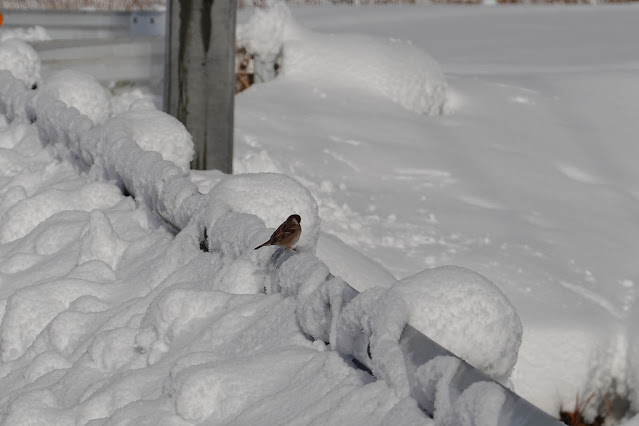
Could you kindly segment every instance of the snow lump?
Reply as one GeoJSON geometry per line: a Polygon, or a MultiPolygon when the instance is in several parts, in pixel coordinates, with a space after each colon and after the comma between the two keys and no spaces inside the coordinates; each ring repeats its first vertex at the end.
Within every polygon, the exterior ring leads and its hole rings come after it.
{"type": "Polygon", "coordinates": [[[11,39],[0,43],[0,70],[7,70],[16,78],[22,81],[29,88],[37,84],[40,79],[40,69],[41,65],[39,56],[31,46],[22,40],[15,39],[11,39]]]}
{"type": "Polygon", "coordinates": [[[108,119],[110,115],[110,95],[108,91],[96,81],[94,77],[89,74],[80,71],[72,70],[60,70],[50,75],[44,82],[41,89],[55,98],[63,102],[69,107],[73,107],[88,117],[96,124],[102,123],[108,119]]]}
{"type": "Polygon", "coordinates": [[[104,127],[103,132],[110,133],[124,129],[135,142],[145,151],[154,151],[160,153],[163,159],[172,162],[183,171],[189,170],[194,151],[192,137],[183,124],[173,117],[155,108],[153,104],[146,99],[142,99],[133,103],[129,110],[109,120],[104,127]]]}
{"type": "Polygon", "coordinates": [[[425,270],[401,280],[392,287],[393,291],[399,292],[405,299],[409,312],[409,323],[424,334],[493,378],[504,381],[508,378],[517,360],[518,351],[521,344],[523,328],[519,317],[514,307],[502,292],[486,278],[476,272],[456,266],[446,266],[425,270]]]}

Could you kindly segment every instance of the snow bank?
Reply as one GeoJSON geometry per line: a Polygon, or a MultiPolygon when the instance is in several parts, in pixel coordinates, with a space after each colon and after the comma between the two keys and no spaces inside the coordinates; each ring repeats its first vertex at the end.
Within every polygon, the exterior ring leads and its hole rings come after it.
{"type": "Polygon", "coordinates": [[[0,43],[9,40],[16,39],[25,41],[29,42],[34,41],[42,41],[51,40],[51,37],[48,33],[43,27],[36,25],[36,26],[24,28],[0,28],[0,43]]]}
{"type": "Polygon", "coordinates": [[[522,325],[518,315],[511,303],[497,287],[484,277],[468,269],[452,266],[445,266],[426,270],[401,280],[392,289],[402,295],[408,307],[409,322],[414,327],[486,374],[504,382],[509,376],[517,360],[518,351],[522,341],[522,325]]]}
{"type": "Polygon", "coordinates": [[[442,114],[446,98],[447,86],[439,64],[425,52],[404,41],[393,39],[384,39],[363,35],[348,34],[332,35],[319,34],[304,30],[294,21],[287,6],[281,1],[264,10],[257,9],[247,23],[237,26],[237,42],[265,60],[274,61],[280,52],[284,55],[281,71],[286,77],[316,86],[326,85],[351,88],[385,97],[407,109],[422,114],[442,114]]]}
{"type": "Polygon", "coordinates": [[[60,70],[50,75],[46,78],[41,86],[42,91],[63,102],[69,107],[73,107],[88,117],[96,124],[100,124],[106,121],[110,115],[110,94],[94,77],[89,74],[80,71],[72,70],[60,70]]]}
{"type": "Polygon", "coordinates": [[[39,57],[33,48],[22,40],[15,39],[11,39],[0,43],[0,70],[7,70],[16,78],[23,82],[29,88],[38,83],[40,79],[40,61],[39,57]]]}

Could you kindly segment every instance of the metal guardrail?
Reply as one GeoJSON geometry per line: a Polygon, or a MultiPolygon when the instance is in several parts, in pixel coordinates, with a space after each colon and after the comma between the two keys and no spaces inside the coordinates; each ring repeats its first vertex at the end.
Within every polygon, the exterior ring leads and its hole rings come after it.
{"type": "Polygon", "coordinates": [[[44,73],[64,69],[75,69],[89,73],[101,82],[122,81],[146,81],[161,80],[164,75],[165,41],[163,37],[128,37],[123,37],[107,39],[91,39],[55,40],[34,42],[30,43],[38,53],[40,57],[44,73]]]}
{"type": "Polygon", "coordinates": [[[69,39],[80,38],[85,39],[136,36],[162,36],[165,32],[165,11],[142,11],[130,12],[96,11],[40,10],[9,10],[2,10],[4,16],[2,28],[30,27],[38,25],[44,27],[53,39],[69,39]]]}
{"type": "Polygon", "coordinates": [[[3,10],[4,20],[2,28],[13,28],[41,26],[52,36],[53,40],[30,42],[41,58],[44,73],[64,69],[75,69],[89,73],[102,82],[123,81],[153,81],[162,79],[164,75],[165,41],[166,16],[164,11],[140,11],[134,12],[35,10],[3,10]]]}

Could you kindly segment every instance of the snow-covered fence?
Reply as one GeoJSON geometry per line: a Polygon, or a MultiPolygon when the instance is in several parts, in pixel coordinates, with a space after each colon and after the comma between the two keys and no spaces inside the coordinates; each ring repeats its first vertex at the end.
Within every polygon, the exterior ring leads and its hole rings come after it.
{"type": "MultiPolygon", "coordinates": [[[[118,127],[116,119],[97,126],[87,117],[41,90],[31,90],[6,71],[0,71],[0,111],[10,119],[35,123],[43,142],[53,145],[61,156],[72,156],[80,160],[81,167],[96,177],[117,182],[143,204],[197,244],[199,238],[209,250],[225,257],[231,262],[253,256],[262,273],[264,289],[268,294],[277,292],[296,301],[299,325],[309,336],[329,342],[332,348],[345,355],[351,355],[377,377],[383,379],[402,397],[411,395],[442,424],[460,424],[460,415],[474,419],[472,424],[529,425],[557,424],[555,420],[441,347],[407,323],[406,305],[399,294],[389,289],[375,288],[359,294],[340,278],[332,276],[327,267],[313,255],[318,229],[317,207],[306,198],[307,191],[292,179],[279,175],[227,176],[206,195],[200,193],[187,172],[171,162],[163,160],[161,154],[141,149],[125,128],[118,127]],[[251,192],[238,199],[237,190],[258,186],[255,190],[272,192],[270,199],[281,200],[283,195],[300,199],[308,211],[299,211],[305,219],[305,230],[299,254],[272,248],[254,252],[252,247],[270,233],[258,217],[251,213],[251,192]]],[[[446,275],[469,272],[446,270],[446,275]]],[[[219,274],[234,274],[232,268],[219,274]]]]}

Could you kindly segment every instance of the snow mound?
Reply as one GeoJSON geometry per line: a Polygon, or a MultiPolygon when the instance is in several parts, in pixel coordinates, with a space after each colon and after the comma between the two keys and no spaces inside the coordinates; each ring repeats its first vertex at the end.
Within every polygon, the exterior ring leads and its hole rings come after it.
{"type": "MultiPolygon", "coordinates": [[[[253,242],[256,246],[268,240],[273,231],[292,214],[297,214],[301,216],[302,233],[296,247],[300,252],[307,251],[315,254],[320,228],[320,221],[317,204],[315,200],[307,189],[295,180],[287,176],[273,173],[258,173],[228,176],[210,190],[208,194],[211,212],[227,206],[233,211],[255,215],[262,219],[270,230],[264,230],[256,236],[253,242]]],[[[215,220],[221,216],[221,212],[213,215],[215,220]]]]}
{"type": "Polygon", "coordinates": [[[116,116],[129,111],[135,102],[145,102],[150,105],[151,103],[157,108],[161,103],[161,99],[156,99],[156,95],[154,95],[145,87],[136,87],[120,90],[114,90],[113,96],[111,98],[111,108],[112,116],[116,116]]]}
{"type": "Polygon", "coordinates": [[[40,59],[36,51],[28,44],[22,40],[12,39],[0,43],[0,70],[7,70],[16,78],[22,81],[26,86],[30,88],[35,85],[40,81],[40,68],[41,66],[40,59]]]}
{"type": "Polygon", "coordinates": [[[441,68],[437,62],[425,52],[405,41],[353,34],[328,35],[315,33],[302,29],[294,20],[287,6],[281,1],[264,10],[257,9],[246,24],[238,26],[236,42],[266,61],[274,61],[279,54],[283,54],[282,72],[286,76],[314,85],[326,85],[353,88],[385,97],[407,109],[422,114],[441,114],[445,107],[447,87],[441,68]]]}
{"type": "Polygon", "coordinates": [[[48,33],[43,27],[36,25],[36,26],[24,28],[4,29],[0,29],[0,43],[9,40],[16,39],[26,41],[42,41],[51,40],[51,37],[48,33]]]}
{"type": "Polygon", "coordinates": [[[173,117],[156,109],[148,99],[143,99],[133,103],[130,109],[115,117],[105,124],[104,131],[108,132],[112,129],[126,130],[134,141],[145,151],[154,151],[160,153],[164,160],[173,162],[183,171],[189,170],[194,151],[192,137],[183,124],[173,117]]]}
{"type": "Polygon", "coordinates": [[[76,210],[89,212],[95,209],[103,209],[115,205],[123,196],[115,186],[99,182],[92,182],[76,190],[52,188],[47,188],[27,198],[21,200],[8,209],[1,219],[0,228],[0,243],[7,243],[23,237],[28,234],[39,224],[55,214],[67,210],[76,210]]]}
{"type": "Polygon", "coordinates": [[[442,113],[446,99],[447,86],[439,64],[424,52],[406,42],[392,39],[383,39],[365,35],[342,34],[338,35],[313,35],[285,44],[283,71],[286,76],[304,81],[310,84],[326,84],[354,88],[385,97],[407,109],[417,113],[434,115],[442,113]]]}
{"type": "Polygon", "coordinates": [[[408,307],[410,324],[417,329],[488,375],[500,381],[508,378],[517,360],[518,352],[522,339],[522,325],[515,309],[503,293],[485,277],[471,270],[454,266],[446,266],[426,270],[398,281],[391,289],[402,295],[408,307]]]}
{"type": "Polygon", "coordinates": [[[104,122],[109,118],[111,109],[110,104],[110,94],[103,86],[99,84],[95,78],[89,74],[80,71],[72,70],[60,70],[47,77],[42,85],[41,90],[49,94],[53,97],[63,102],[69,107],[73,107],[88,117],[96,124],[100,124],[104,122]]]}
{"type": "Polygon", "coordinates": [[[295,21],[288,6],[283,2],[273,3],[268,9],[262,9],[256,8],[254,13],[246,23],[238,25],[236,31],[236,44],[243,46],[249,51],[259,56],[264,60],[274,61],[277,56],[282,53],[282,47],[285,41],[298,38],[304,31],[295,21]]]}

